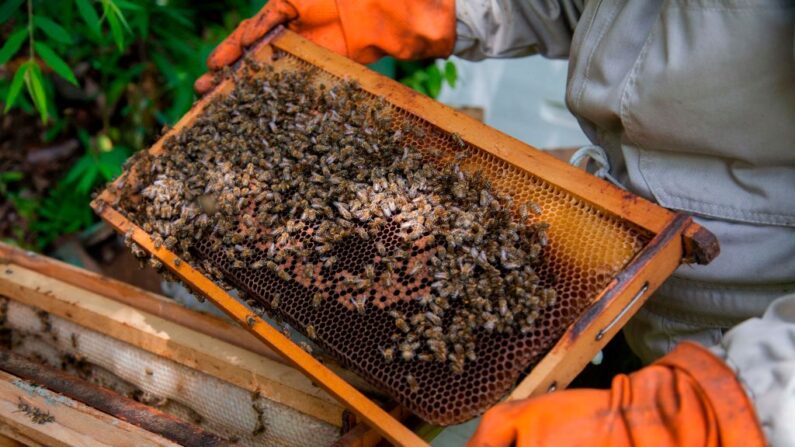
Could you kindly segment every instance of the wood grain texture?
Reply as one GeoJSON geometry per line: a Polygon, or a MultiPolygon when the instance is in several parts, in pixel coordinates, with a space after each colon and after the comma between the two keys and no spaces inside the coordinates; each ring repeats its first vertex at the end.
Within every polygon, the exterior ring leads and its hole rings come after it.
{"type": "Polygon", "coordinates": [[[251,391],[258,391],[273,401],[286,405],[300,412],[337,426],[341,425],[343,408],[330,396],[293,368],[266,358],[148,313],[130,307],[115,301],[13,264],[0,264],[0,294],[24,304],[38,308],[162,357],[251,391]]]}
{"type": "Polygon", "coordinates": [[[34,386],[12,375],[0,371],[0,433],[28,445],[65,446],[98,446],[121,447],[178,446],[175,443],[66,397],[42,388],[34,386]],[[51,423],[41,424],[35,422],[18,408],[21,402],[47,412],[55,419],[51,423]]]}

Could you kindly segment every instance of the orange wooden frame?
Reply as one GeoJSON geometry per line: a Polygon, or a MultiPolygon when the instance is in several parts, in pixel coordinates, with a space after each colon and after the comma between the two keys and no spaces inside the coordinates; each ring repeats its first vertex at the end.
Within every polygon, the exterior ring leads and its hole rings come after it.
{"type": "MultiPolygon", "coordinates": [[[[289,31],[277,29],[250,50],[249,57],[257,61],[269,62],[276,48],[297,55],[304,60],[337,76],[356,79],[363,89],[409,112],[414,112],[445,131],[457,133],[464,140],[519,168],[563,189],[609,214],[617,216],[655,235],[653,239],[598,297],[592,306],[577,319],[551,351],[515,389],[509,398],[515,399],[565,387],[635,312],[650,295],[683,261],[706,263],[719,253],[715,237],[687,217],[674,213],[575,168],[401,85],[343,57],[330,52],[289,31]]],[[[109,205],[115,198],[114,188],[108,188],[91,204],[98,214],[120,232],[130,234],[133,241],[163,262],[165,266],[199,293],[203,294],[277,353],[283,356],[316,383],[338,399],[379,434],[395,445],[425,445],[424,441],[400,422],[256,315],[214,283],[186,263],[174,264],[177,255],[163,247],[155,248],[148,235],[109,205]]],[[[225,79],[209,94],[197,102],[172,130],[150,148],[152,155],[161,152],[165,139],[191,124],[213,98],[227,94],[233,87],[233,80],[225,79]]]]}

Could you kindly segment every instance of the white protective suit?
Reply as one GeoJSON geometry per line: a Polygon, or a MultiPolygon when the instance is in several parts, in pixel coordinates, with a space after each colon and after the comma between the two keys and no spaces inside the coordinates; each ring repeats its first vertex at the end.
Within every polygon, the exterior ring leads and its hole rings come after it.
{"type": "Polygon", "coordinates": [[[570,58],[566,102],[591,140],[606,151],[610,162],[610,174],[634,192],[669,208],[689,213],[720,239],[721,255],[708,266],[683,266],[655,295],[624,330],[632,349],[647,362],[671,350],[681,340],[692,340],[710,347],[733,368],[754,402],[760,422],[771,444],[795,446],[795,295],[781,296],[795,291],[795,1],[775,0],[614,0],[457,0],[456,54],[467,59],[526,56],[537,53],[554,58],[570,58]]]}

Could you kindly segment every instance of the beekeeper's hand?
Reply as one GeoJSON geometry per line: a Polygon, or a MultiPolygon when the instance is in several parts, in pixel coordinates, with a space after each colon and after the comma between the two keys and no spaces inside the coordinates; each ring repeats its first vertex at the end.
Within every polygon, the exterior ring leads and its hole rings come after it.
{"type": "Polygon", "coordinates": [[[199,78],[194,85],[196,91],[201,95],[213,88],[215,77],[212,72],[231,64],[241,57],[246,47],[255,43],[273,28],[281,24],[322,46],[361,63],[371,63],[387,55],[406,60],[449,56],[452,52],[455,39],[455,15],[454,0],[399,0],[270,0],[255,16],[242,22],[232,34],[218,46],[208,58],[207,64],[210,71],[199,78]]]}
{"type": "Polygon", "coordinates": [[[765,446],[765,441],[751,403],[731,369],[706,349],[691,343],[684,343],[652,365],[632,374],[615,376],[610,390],[576,389],[551,393],[540,397],[500,404],[487,412],[468,446],[614,446],[737,446],[748,447],[765,446]]]}

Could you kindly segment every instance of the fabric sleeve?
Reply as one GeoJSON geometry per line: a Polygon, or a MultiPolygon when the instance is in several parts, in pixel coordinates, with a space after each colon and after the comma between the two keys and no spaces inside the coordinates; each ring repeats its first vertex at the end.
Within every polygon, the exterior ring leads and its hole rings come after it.
{"type": "Polygon", "coordinates": [[[568,58],[573,32],[582,12],[584,0],[456,0],[456,29],[457,37],[454,52],[457,56],[471,60],[480,60],[486,58],[503,58],[524,56],[539,53],[550,58],[568,58]]]}
{"type": "Polygon", "coordinates": [[[774,446],[791,446],[795,444],[795,294],[780,297],[770,305],[762,318],[750,319],[736,326],[725,334],[720,344],[712,347],[711,351],[725,361],[734,372],[753,402],[760,423],[770,444],[774,446]]]}

